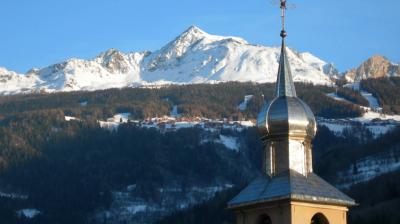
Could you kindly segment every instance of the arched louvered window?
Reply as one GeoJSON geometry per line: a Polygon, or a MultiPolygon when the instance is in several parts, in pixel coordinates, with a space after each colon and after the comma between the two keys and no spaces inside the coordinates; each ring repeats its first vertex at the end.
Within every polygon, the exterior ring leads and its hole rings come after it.
{"type": "Polygon", "coordinates": [[[272,224],[271,218],[266,214],[261,214],[263,215],[260,215],[257,221],[257,224],[272,224]]]}
{"type": "Polygon", "coordinates": [[[318,213],[314,215],[311,220],[311,224],[329,224],[329,222],[327,218],[321,213],[318,213]]]}

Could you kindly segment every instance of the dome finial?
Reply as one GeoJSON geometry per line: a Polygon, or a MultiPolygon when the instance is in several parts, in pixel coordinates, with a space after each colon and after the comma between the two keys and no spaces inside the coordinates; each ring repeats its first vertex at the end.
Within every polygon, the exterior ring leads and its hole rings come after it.
{"type": "Polygon", "coordinates": [[[282,30],[280,34],[281,37],[284,38],[288,35],[287,34],[285,30],[282,30]]]}

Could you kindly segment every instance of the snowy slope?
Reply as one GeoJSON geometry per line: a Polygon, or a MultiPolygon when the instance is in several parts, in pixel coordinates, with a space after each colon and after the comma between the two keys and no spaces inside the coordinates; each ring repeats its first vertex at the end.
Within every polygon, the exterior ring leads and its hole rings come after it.
{"type": "MultiPolygon", "coordinates": [[[[350,88],[354,90],[359,91],[364,98],[369,101],[370,107],[366,107],[360,106],[366,110],[362,117],[342,119],[332,119],[318,118],[318,124],[326,127],[332,131],[337,135],[341,136],[346,129],[356,129],[363,126],[369,130],[373,135],[376,138],[394,129],[398,125],[400,124],[400,115],[390,115],[382,113],[382,109],[379,105],[378,99],[374,97],[371,93],[364,91],[360,90],[360,82],[350,83],[344,86],[350,88]]],[[[330,93],[326,95],[336,100],[345,102],[352,103],[334,93],[330,93]]]]}
{"type": "Polygon", "coordinates": [[[398,170],[400,169],[400,163],[399,159],[400,153],[400,148],[396,148],[387,152],[359,159],[346,170],[342,172],[339,172],[339,176],[338,187],[343,188],[347,188],[355,184],[368,181],[374,179],[374,178],[383,174],[398,170]]]}
{"type": "MultiPolygon", "coordinates": [[[[227,37],[211,35],[194,26],[192,26],[174,40],[155,52],[142,52],[124,53],[112,48],[91,60],[72,59],[40,69],[33,69],[25,74],[18,74],[0,67],[0,94],[11,94],[31,92],[49,92],[62,91],[93,90],[145,85],[204,83],[212,83],[232,81],[275,82],[278,66],[278,60],[280,52],[279,47],[267,47],[250,44],[238,37],[227,37]]],[[[309,53],[300,53],[288,48],[288,54],[295,81],[308,82],[319,84],[331,84],[331,78],[337,76],[337,71],[334,67],[309,53]]]]}
{"type": "MultiPolygon", "coordinates": [[[[163,48],[144,59],[142,77],[144,81],[160,83],[211,83],[221,81],[243,81],[266,82],[275,82],[278,66],[278,60],[280,52],[279,47],[273,48],[248,44],[245,40],[234,37],[226,37],[216,36],[208,34],[196,27],[191,27],[175,40],[168,44],[163,48]]],[[[288,48],[288,53],[296,81],[310,82],[320,84],[325,84],[330,82],[329,76],[333,75],[333,71],[329,70],[330,65],[308,53],[299,53],[288,48]],[[324,70],[330,71],[332,73],[324,73],[324,70]]]]}
{"type": "Polygon", "coordinates": [[[30,92],[34,89],[36,88],[36,83],[39,81],[37,77],[29,74],[25,75],[21,75],[11,71],[8,71],[7,69],[0,67],[0,93],[5,94],[12,94],[30,92]]]}
{"type": "Polygon", "coordinates": [[[49,92],[56,91],[99,90],[97,89],[118,88],[125,87],[134,82],[140,82],[140,62],[146,53],[135,53],[125,54],[114,49],[111,49],[106,52],[101,54],[93,60],[88,61],[80,59],[71,59],[63,63],[57,64],[38,70],[32,72],[40,80],[38,84],[39,89],[49,92]]]}
{"type": "Polygon", "coordinates": [[[238,109],[241,111],[245,111],[247,108],[248,104],[254,96],[252,95],[247,95],[244,97],[244,101],[243,102],[239,104],[238,109]]]}

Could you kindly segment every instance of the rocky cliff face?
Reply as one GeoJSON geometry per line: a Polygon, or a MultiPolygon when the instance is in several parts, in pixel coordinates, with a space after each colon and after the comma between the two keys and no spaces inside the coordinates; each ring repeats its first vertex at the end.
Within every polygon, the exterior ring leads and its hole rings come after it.
{"type": "Polygon", "coordinates": [[[376,78],[392,76],[400,76],[400,66],[391,62],[386,58],[379,55],[377,55],[370,58],[366,61],[361,64],[358,68],[352,69],[344,73],[343,77],[348,81],[352,82],[370,78],[376,78]]]}

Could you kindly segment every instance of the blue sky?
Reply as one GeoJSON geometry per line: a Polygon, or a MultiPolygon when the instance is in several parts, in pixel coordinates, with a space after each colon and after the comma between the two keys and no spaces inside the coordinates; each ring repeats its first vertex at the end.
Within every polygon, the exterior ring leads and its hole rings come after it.
{"type": "MultiPolygon", "coordinates": [[[[157,50],[193,24],[212,34],[239,36],[254,44],[270,45],[279,45],[279,9],[271,4],[271,0],[0,0],[0,66],[23,73],[33,67],[41,67],[62,61],[71,57],[89,59],[110,48],[115,48],[125,51],[157,50]]],[[[334,63],[342,71],[359,65],[362,61],[375,54],[381,54],[396,62],[400,62],[400,0],[394,0],[300,0],[292,0],[298,7],[289,11],[287,25],[288,35],[288,45],[300,51],[308,51],[325,60],[334,63]]]]}

